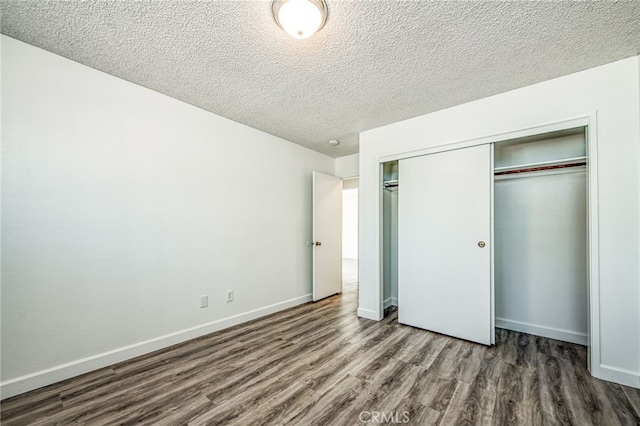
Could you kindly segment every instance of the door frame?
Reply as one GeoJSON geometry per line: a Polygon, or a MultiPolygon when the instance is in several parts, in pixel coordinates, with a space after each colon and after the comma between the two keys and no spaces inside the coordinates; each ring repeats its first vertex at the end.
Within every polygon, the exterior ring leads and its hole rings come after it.
{"type": "MultiPolygon", "coordinates": [[[[588,368],[592,376],[600,377],[600,361],[601,357],[600,338],[600,295],[599,272],[599,245],[598,178],[597,131],[597,112],[587,114],[502,133],[476,138],[448,143],[427,148],[386,156],[378,157],[378,202],[379,206],[378,225],[382,231],[383,221],[383,163],[390,161],[398,160],[484,144],[490,144],[530,136],[541,135],[558,131],[580,128],[584,128],[586,141],[587,173],[587,224],[588,304],[588,368]]],[[[379,287],[377,295],[378,317],[382,319],[383,307],[383,282],[384,276],[383,247],[384,243],[380,237],[379,244],[379,287]]],[[[491,270],[491,309],[492,327],[495,327],[494,256],[492,243],[491,250],[491,257],[492,261],[491,270]]],[[[493,205],[491,215],[492,225],[490,230],[493,234],[493,205]]],[[[493,189],[491,195],[493,204],[493,189]]]]}

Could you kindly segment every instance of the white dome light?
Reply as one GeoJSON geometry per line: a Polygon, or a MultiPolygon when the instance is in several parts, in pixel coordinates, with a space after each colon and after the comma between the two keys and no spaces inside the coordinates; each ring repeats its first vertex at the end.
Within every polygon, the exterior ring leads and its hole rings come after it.
{"type": "Polygon", "coordinates": [[[278,25],[294,38],[302,39],[307,38],[316,33],[325,23],[327,15],[327,7],[324,0],[274,0],[272,7],[273,15],[278,25]]]}

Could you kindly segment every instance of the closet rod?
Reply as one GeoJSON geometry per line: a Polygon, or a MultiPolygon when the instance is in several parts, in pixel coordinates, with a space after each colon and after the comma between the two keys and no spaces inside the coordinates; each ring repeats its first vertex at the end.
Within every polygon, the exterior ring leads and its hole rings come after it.
{"type": "Polygon", "coordinates": [[[548,161],[542,161],[530,163],[511,165],[509,166],[495,167],[493,172],[497,172],[526,169],[546,166],[550,166],[561,165],[586,161],[587,157],[585,156],[576,157],[566,158],[548,161]]]}
{"type": "Polygon", "coordinates": [[[509,170],[499,171],[493,172],[495,176],[515,174],[521,173],[525,173],[550,170],[584,166],[586,165],[586,160],[584,161],[575,162],[571,163],[541,166],[525,168],[514,170],[509,170]]]}

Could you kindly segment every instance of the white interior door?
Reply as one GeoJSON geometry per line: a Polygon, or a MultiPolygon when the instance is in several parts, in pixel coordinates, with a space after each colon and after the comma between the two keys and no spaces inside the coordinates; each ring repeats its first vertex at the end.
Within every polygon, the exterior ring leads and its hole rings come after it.
{"type": "Polygon", "coordinates": [[[313,302],[341,292],[342,288],[342,179],[314,171],[313,178],[313,302]]]}
{"type": "Polygon", "coordinates": [[[401,160],[399,164],[398,275],[398,318],[401,323],[488,345],[493,341],[491,270],[491,188],[492,182],[491,149],[488,144],[401,160]]]}

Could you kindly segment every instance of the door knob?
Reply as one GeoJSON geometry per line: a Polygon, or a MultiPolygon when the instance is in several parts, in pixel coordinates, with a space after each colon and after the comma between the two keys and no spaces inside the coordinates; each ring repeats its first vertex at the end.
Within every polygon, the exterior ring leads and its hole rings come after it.
{"type": "Polygon", "coordinates": [[[314,245],[319,246],[321,246],[322,243],[320,241],[316,241],[314,244],[314,245]]]}
{"type": "Polygon", "coordinates": [[[478,245],[480,248],[484,248],[486,244],[485,243],[484,241],[480,241],[479,240],[478,245]]]}

